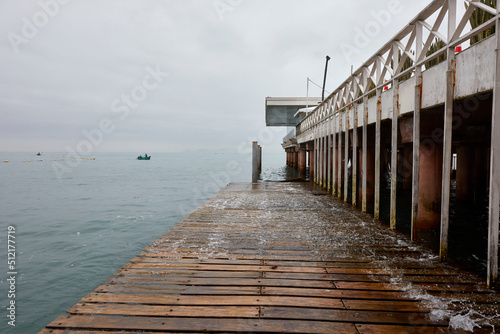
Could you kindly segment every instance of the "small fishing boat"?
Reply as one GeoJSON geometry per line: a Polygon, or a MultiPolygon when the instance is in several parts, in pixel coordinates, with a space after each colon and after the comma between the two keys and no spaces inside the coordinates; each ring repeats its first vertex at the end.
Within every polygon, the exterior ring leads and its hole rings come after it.
{"type": "Polygon", "coordinates": [[[150,160],[151,158],[151,156],[148,156],[146,153],[144,156],[140,155],[137,157],[137,160],[150,160]]]}

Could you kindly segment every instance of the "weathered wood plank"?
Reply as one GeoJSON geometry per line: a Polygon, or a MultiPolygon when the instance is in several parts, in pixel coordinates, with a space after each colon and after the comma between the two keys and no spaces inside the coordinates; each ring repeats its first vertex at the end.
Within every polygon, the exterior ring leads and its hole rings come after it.
{"type": "MultiPolygon", "coordinates": [[[[41,334],[137,334],[137,331],[132,332],[128,331],[122,331],[94,330],[65,330],[49,329],[45,329],[38,333],[41,334]]],[[[166,332],[141,331],[140,334],[163,334],[166,332]]],[[[169,331],[168,334],[184,334],[186,333],[175,332],[169,331]]],[[[202,332],[188,332],[191,334],[207,334],[202,332]]]]}
{"type": "Polygon", "coordinates": [[[260,288],[247,286],[243,287],[231,286],[197,286],[175,285],[154,285],[150,284],[146,285],[124,284],[106,284],[98,286],[94,291],[102,293],[146,293],[169,294],[209,295],[256,295],[260,293],[260,288]]]}
{"type": "Polygon", "coordinates": [[[167,269],[176,269],[176,268],[192,270],[228,271],[255,271],[259,272],[263,271],[290,272],[324,273],[325,273],[325,268],[307,267],[296,267],[274,266],[263,266],[241,265],[227,265],[193,264],[171,263],[173,264],[151,263],[128,263],[123,268],[137,269],[142,268],[167,269]]]}
{"type": "MultiPolygon", "coordinates": [[[[377,282],[386,283],[390,282],[396,277],[389,275],[376,275],[376,276],[369,274],[318,274],[296,273],[288,273],[264,272],[263,277],[268,278],[291,279],[302,279],[325,280],[355,282],[374,282],[375,279],[377,282]]],[[[410,283],[416,282],[433,284],[431,283],[454,284],[458,283],[463,284],[476,284],[482,281],[478,278],[456,276],[424,275],[401,275],[399,280],[410,283]]]]}
{"type": "MultiPolygon", "coordinates": [[[[471,333],[468,331],[458,329],[454,330],[451,330],[447,327],[421,326],[409,326],[387,325],[371,325],[363,324],[361,325],[356,325],[357,328],[360,334],[401,334],[405,333],[412,334],[434,334],[451,333],[462,334],[471,333]]],[[[492,333],[492,328],[476,328],[473,333],[492,333]]]]}
{"type": "Polygon", "coordinates": [[[384,269],[375,268],[371,269],[366,269],[362,268],[358,269],[354,268],[326,268],[327,272],[333,274],[354,274],[377,275],[428,275],[457,276],[458,272],[450,270],[444,269],[402,269],[398,268],[384,269]]]}
{"type": "Polygon", "coordinates": [[[267,333],[321,333],[358,334],[353,324],[312,321],[282,320],[252,319],[232,319],[228,321],[224,319],[198,318],[190,318],[188,322],[183,318],[140,317],[108,316],[69,316],[61,316],[49,324],[47,328],[66,329],[97,329],[114,330],[118,329],[131,330],[175,331],[224,332],[249,332],[249,330],[256,333],[262,332],[267,333]]]}
{"type": "Polygon", "coordinates": [[[445,326],[449,323],[443,320],[437,321],[431,321],[427,313],[398,312],[382,311],[370,311],[366,310],[362,312],[354,310],[331,310],[303,308],[261,307],[261,317],[268,319],[301,319],[328,321],[336,321],[356,323],[387,324],[412,325],[440,325],[445,326]]]}
{"type": "Polygon", "coordinates": [[[280,306],[303,307],[330,308],[344,308],[344,305],[340,299],[326,298],[302,297],[263,296],[246,296],[242,295],[229,297],[212,295],[210,296],[194,296],[186,295],[180,296],[145,294],[90,293],[80,301],[84,303],[126,303],[137,304],[160,305],[209,306],[219,306],[223,305],[230,306],[280,306]]]}
{"type": "Polygon", "coordinates": [[[187,278],[154,276],[149,278],[145,282],[144,277],[136,276],[132,277],[128,276],[111,277],[104,283],[111,284],[158,284],[181,285],[210,286],[273,286],[296,287],[334,288],[335,287],[332,282],[328,281],[304,280],[278,279],[255,279],[233,278],[229,271],[226,278],[187,278]]]}
{"type": "Polygon", "coordinates": [[[347,309],[360,310],[390,311],[407,312],[429,312],[432,310],[431,306],[427,303],[423,302],[411,301],[391,301],[391,302],[376,300],[359,300],[343,299],[343,303],[347,309]]]}
{"type": "MultiPolygon", "coordinates": [[[[224,271],[205,271],[189,270],[185,270],[181,269],[172,270],[164,269],[122,269],[118,270],[115,274],[117,276],[123,275],[130,276],[128,275],[152,276],[156,277],[159,276],[188,277],[218,278],[228,277],[228,272],[224,271]]],[[[258,278],[262,275],[258,272],[244,271],[246,272],[231,271],[230,273],[232,278],[258,278]]]]}
{"type": "Polygon", "coordinates": [[[178,264],[182,263],[197,264],[213,264],[236,265],[261,265],[262,260],[249,260],[227,259],[176,259],[162,258],[143,256],[136,256],[128,262],[133,263],[160,263],[171,264],[175,263],[178,264]]]}
{"type": "Polygon", "coordinates": [[[331,289],[321,289],[299,288],[268,287],[262,287],[262,294],[266,295],[291,296],[308,296],[334,298],[362,299],[385,300],[413,300],[415,299],[408,294],[403,292],[393,291],[361,291],[353,290],[331,289]]]}
{"type": "Polygon", "coordinates": [[[121,304],[103,304],[77,303],[67,311],[70,314],[75,314],[118,315],[141,316],[172,317],[188,317],[211,318],[259,318],[259,307],[239,306],[177,306],[143,305],[121,304]]]}
{"type": "Polygon", "coordinates": [[[369,282],[336,282],[335,286],[340,289],[368,290],[389,291],[407,291],[410,287],[426,291],[445,292],[458,292],[462,291],[467,292],[487,292],[484,285],[483,287],[472,284],[460,284],[438,283],[433,284],[421,283],[391,283],[369,282]]]}

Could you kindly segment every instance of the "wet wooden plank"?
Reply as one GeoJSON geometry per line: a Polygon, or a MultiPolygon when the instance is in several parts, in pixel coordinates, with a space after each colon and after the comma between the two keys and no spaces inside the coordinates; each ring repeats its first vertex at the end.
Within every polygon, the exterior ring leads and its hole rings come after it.
{"type": "Polygon", "coordinates": [[[136,276],[133,277],[127,276],[110,277],[105,283],[112,284],[158,284],[181,285],[210,286],[273,286],[296,287],[334,288],[335,287],[331,281],[302,280],[280,279],[269,279],[259,278],[255,279],[235,278],[231,277],[231,273],[227,273],[227,278],[188,278],[153,276],[145,280],[144,277],[136,276]]]}
{"type": "MultiPolygon", "coordinates": [[[[121,275],[130,275],[162,277],[164,276],[181,277],[191,277],[214,278],[221,278],[228,277],[228,272],[222,271],[208,271],[186,270],[180,269],[176,270],[160,269],[120,269],[114,274],[118,276],[121,275]]],[[[258,278],[262,276],[259,272],[255,272],[245,271],[246,272],[231,271],[230,274],[232,278],[258,278]]]]}
{"type": "MultiPolygon", "coordinates": [[[[262,260],[282,260],[305,261],[311,261],[311,255],[306,255],[300,256],[296,254],[291,254],[286,256],[282,255],[280,256],[269,254],[261,254],[257,253],[251,254],[243,254],[226,252],[224,253],[217,253],[209,255],[211,258],[220,259],[246,259],[253,260],[257,259],[262,260]]],[[[182,259],[183,258],[191,258],[195,259],[202,258],[208,258],[206,253],[201,252],[180,252],[176,253],[154,252],[147,252],[148,256],[152,257],[157,256],[157,257],[176,258],[182,259]]]]}
{"type": "Polygon", "coordinates": [[[416,283],[391,283],[369,282],[346,282],[343,281],[339,282],[335,282],[335,286],[340,289],[368,290],[389,291],[407,291],[411,288],[425,290],[423,291],[446,292],[454,291],[458,292],[462,291],[467,292],[486,292],[487,290],[483,287],[472,284],[454,284],[442,283],[438,284],[416,283]]]}
{"type": "Polygon", "coordinates": [[[331,308],[344,308],[344,304],[340,299],[326,298],[302,297],[264,296],[243,296],[243,295],[227,297],[228,296],[218,296],[214,295],[208,296],[193,296],[187,295],[179,296],[146,294],[90,293],[80,301],[84,303],[128,303],[133,304],[166,305],[217,306],[225,305],[228,306],[279,306],[302,307],[331,308]]]}
{"type": "Polygon", "coordinates": [[[370,269],[362,268],[358,269],[354,268],[326,268],[327,272],[333,274],[353,274],[376,275],[390,275],[394,276],[399,275],[426,275],[457,276],[459,273],[455,271],[444,269],[411,269],[389,268],[385,269],[375,268],[370,269]]]}
{"type": "MultiPolygon", "coordinates": [[[[94,330],[65,330],[49,329],[45,329],[38,333],[41,334],[137,334],[137,331],[129,332],[131,331],[122,331],[94,330]]],[[[166,332],[141,331],[140,334],[163,334],[166,332]]],[[[182,333],[169,331],[168,334],[185,334],[185,332],[182,333]]],[[[202,332],[188,332],[191,334],[207,334],[202,332]]]]}
{"type": "MultiPolygon", "coordinates": [[[[387,325],[376,325],[360,324],[356,326],[360,334],[426,334],[435,334],[452,333],[461,334],[472,333],[468,331],[458,329],[452,330],[447,327],[425,326],[409,326],[387,325]]],[[[492,328],[475,328],[473,333],[480,333],[478,334],[488,333],[492,333],[492,328]]]]}
{"type": "Polygon", "coordinates": [[[263,266],[241,265],[224,265],[194,264],[190,264],[174,263],[170,264],[156,263],[128,263],[123,268],[137,269],[141,268],[166,269],[176,269],[176,268],[192,270],[228,271],[255,271],[260,272],[264,271],[287,272],[296,272],[319,273],[325,273],[325,268],[305,267],[296,267],[274,266],[263,266]]]}
{"type": "Polygon", "coordinates": [[[251,287],[247,286],[243,287],[231,286],[197,286],[175,285],[161,285],[145,284],[141,285],[129,284],[107,284],[99,286],[93,291],[103,293],[146,293],[169,294],[179,294],[202,295],[256,295],[260,293],[260,287],[251,287]]]}
{"type": "Polygon", "coordinates": [[[363,299],[386,300],[414,300],[414,298],[407,293],[395,291],[361,291],[353,290],[331,289],[321,289],[299,288],[268,287],[267,287],[262,287],[262,294],[267,295],[297,296],[309,296],[335,298],[346,299],[363,299]]]}
{"type": "Polygon", "coordinates": [[[236,265],[261,265],[262,260],[249,260],[227,259],[174,259],[153,257],[143,256],[136,256],[128,262],[133,263],[152,263],[175,264],[179,264],[183,263],[190,264],[213,264],[236,265]]]}
{"type": "Polygon", "coordinates": [[[303,308],[261,307],[261,317],[268,319],[302,319],[326,321],[336,321],[356,323],[387,324],[412,325],[440,325],[445,326],[449,324],[445,320],[437,321],[431,321],[428,313],[399,312],[379,311],[366,311],[361,312],[356,310],[330,310],[303,308]]]}
{"type": "Polygon", "coordinates": [[[343,303],[347,309],[358,310],[365,310],[386,311],[409,312],[430,312],[432,308],[429,303],[414,301],[389,301],[391,302],[376,300],[359,300],[343,299],[343,303]]]}
{"type": "Polygon", "coordinates": [[[467,284],[476,284],[481,282],[480,278],[475,278],[456,276],[423,275],[402,275],[399,277],[395,277],[390,275],[377,275],[377,276],[365,274],[321,274],[287,273],[265,272],[263,277],[268,278],[293,279],[302,279],[327,280],[353,282],[374,282],[374,281],[382,283],[389,283],[396,278],[398,281],[412,283],[416,282],[423,283],[431,283],[454,284],[460,283],[467,284]]]}
{"type": "Polygon", "coordinates": [[[121,304],[109,304],[77,303],[67,311],[70,314],[76,314],[117,315],[140,316],[169,317],[187,317],[210,318],[259,318],[259,307],[239,306],[179,306],[143,305],[121,304]]]}
{"type": "Polygon", "coordinates": [[[114,330],[118,329],[142,331],[170,331],[229,332],[242,333],[251,331],[257,333],[321,333],[358,334],[353,324],[315,321],[279,320],[255,319],[232,319],[228,321],[224,319],[198,318],[190,318],[188,322],[183,318],[141,317],[111,316],[82,316],[78,315],[74,316],[61,316],[52,322],[47,327],[49,328],[114,330]]]}

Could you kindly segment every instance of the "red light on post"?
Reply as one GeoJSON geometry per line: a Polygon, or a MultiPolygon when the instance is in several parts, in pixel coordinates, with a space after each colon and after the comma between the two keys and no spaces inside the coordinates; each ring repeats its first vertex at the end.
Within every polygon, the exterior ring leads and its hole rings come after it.
{"type": "Polygon", "coordinates": [[[460,46],[456,46],[455,49],[455,53],[459,53],[462,52],[462,47],[460,46]]]}

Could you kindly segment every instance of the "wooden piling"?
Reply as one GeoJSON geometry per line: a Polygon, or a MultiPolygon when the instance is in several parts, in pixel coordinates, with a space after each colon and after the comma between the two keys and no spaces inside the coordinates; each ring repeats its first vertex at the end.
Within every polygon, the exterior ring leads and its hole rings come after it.
{"type": "Polygon", "coordinates": [[[253,183],[257,182],[258,178],[258,144],[255,140],[252,144],[252,181],[253,183]]]}

